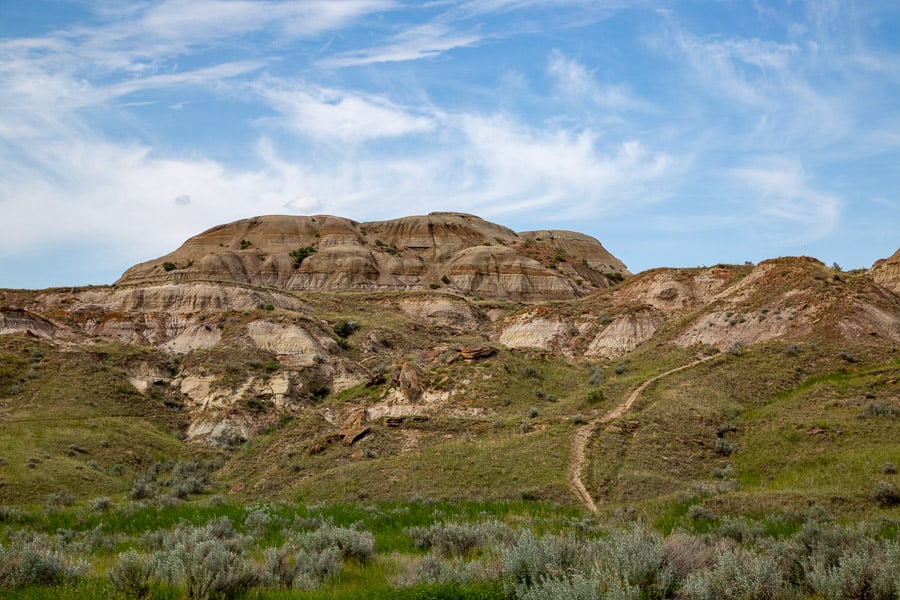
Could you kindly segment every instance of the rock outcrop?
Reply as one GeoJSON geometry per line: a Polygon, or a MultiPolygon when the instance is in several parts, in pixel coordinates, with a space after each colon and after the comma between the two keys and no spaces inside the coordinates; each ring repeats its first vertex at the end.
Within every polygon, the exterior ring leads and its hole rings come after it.
{"type": "Polygon", "coordinates": [[[334,216],[261,216],[216,227],[186,241],[179,249],[158,259],[137,265],[127,270],[116,285],[139,285],[186,282],[228,282],[280,288],[286,290],[350,291],[400,290],[405,291],[438,289],[475,296],[530,301],[573,299],[610,286],[630,274],[624,265],[591,236],[565,231],[516,232],[473,216],[459,213],[435,213],[380,222],[361,223],[334,216]]]}
{"type": "Polygon", "coordinates": [[[900,294],[900,248],[893,255],[886,259],[882,259],[876,262],[870,270],[873,279],[880,285],[896,293],[900,294]]]}

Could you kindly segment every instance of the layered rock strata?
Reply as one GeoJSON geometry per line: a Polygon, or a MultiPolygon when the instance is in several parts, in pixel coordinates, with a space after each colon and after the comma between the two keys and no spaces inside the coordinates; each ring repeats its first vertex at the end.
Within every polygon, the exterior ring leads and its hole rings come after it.
{"type": "Polygon", "coordinates": [[[438,289],[473,296],[528,301],[573,299],[606,288],[630,274],[624,265],[591,236],[565,231],[544,231],[519,233],[473,216],[459,213],[435,213],[380,222],[360,223],[335,216],[261,216],[215,227],[190,239],[174,252],[127,269],[116,285],[138,285],[189,282],[226,282],[273,287],[289,290],[354,291],[392,290],[409,291],[438,289]]]}

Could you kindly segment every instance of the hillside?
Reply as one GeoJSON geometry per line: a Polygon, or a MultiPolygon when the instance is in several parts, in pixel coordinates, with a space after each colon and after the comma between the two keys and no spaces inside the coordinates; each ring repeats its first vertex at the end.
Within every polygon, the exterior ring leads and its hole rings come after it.
{"type": "Polygon", "coordinates": [[[307,291],[417,291],[440,288],[481,297],[536,301],[582,297],[629,274],[625,266],[592,237],[567,231],[515,232],[471,215],[456,213],[434,213],[382,222],[360,223],[344,218],[320,215],[315,217],[267,216],[247,219],[216,227],[186,241],[179,249],[163,257],[134,266],[123,275],[117,285],[201,281],[231,282],[307,291]]]}
{"type": "Polygon", "coordinates": [[[779,258],[752,265],[653,270],[632,276],[591,237],[554,230],[519,234],[467,215],[437,215],[366,224],[330,217],[261,217],[227,225],[194,237],[170,255],[130,268],[115,286],[33,291],[0,290],[0,419],[8,432],[0,445],[0,501],[36,504],[66,488],[81,496],[126,494],[147,464],[166,456],[222,456],[217,476],[241,503],[267,497],[308,502],[429,498],[455,500],[539,499],[574,505],[584,502],[573,486],[576,474],[600,510],[637,506],[658,514],[700,504],[712,511],[751,512],[816,504],[849,513],[896,515],[898,508],[873,501],[874,485],[900,486],[889,467],[900,462],[900,297],[869,272],[841,273],[812,258],[779,258]],[[316,248],[295,269],[289,251],[315,244],[316,248]],[[542,265],[547,247],[564,258],[553,267],[542,265]],[[500,265],[518,265],[518,280],[500,265]]]}

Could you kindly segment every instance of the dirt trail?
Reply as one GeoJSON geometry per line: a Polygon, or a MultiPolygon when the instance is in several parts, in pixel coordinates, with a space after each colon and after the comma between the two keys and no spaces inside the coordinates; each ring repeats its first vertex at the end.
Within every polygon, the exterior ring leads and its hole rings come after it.
{"type": "Polygon", "coordinates": [[[581,501],[591,512],[598,512],[596,504],[584,484],[582,478],[582,472],[584,467],[586,447],[596,426],[621,417],[628,412],[633,404],[639,396],[647,387],[660,379],[680,371],[690,368],[716,357],[721,354],[714,354],[659,374],[645,381],[632,392],[625,401],[608,412],[579,428],[576,432],[573,444],[568,472],[570,484],[581,501]]]}

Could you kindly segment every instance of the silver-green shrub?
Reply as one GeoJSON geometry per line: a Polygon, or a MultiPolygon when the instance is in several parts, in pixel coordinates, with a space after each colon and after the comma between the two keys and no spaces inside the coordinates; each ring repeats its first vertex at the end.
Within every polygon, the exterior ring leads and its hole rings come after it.
{"type": "Polygon", "coordinates": [[[608,536],[597,541],[593,553],[596,557],[595,571],[599,574],[607,587],[634,588],[664,596],[672,584],[673,571],[664,564],[664,540],[659,534],[641,525],[636,525],[631,527],[613,530],[608,536]],[[621,586],[622,581],[627,585],[621,586]]]}
{"type": "Polygon", "coordinates": [[[465,522],[451,522],[435,523],[426,527],[408,527],[403,531],[411,537],[416,546],[423,549],[431,549],[437,557],[446,557],[463,556],[478,548],[498,545],[503,542],[512,539],[512,533],[508,526],[495,520],[471,523],[465,522]]]}
{"type": "Polygon", "coordinates": [[[408,573],[399,580],[399,585],[438,584],[452,584],[462,586],[476,582],[495,579],[497,573],[492,573],[489,564],[476,561],[468,561],[457,558],[449,560],[443,560],[433,553],[426,556],[408,573]]]}
{"type": "Polygon", "coordinates": [[[606,594],[601,596],[600,586],[598,581],[578,575],[570,578],[549,578],[543,579],[531,586],[521,584],[516,587],[515,597],[519,600],[596,600],[600,598],[607,598],[606,594]]]}
{"type": "Polygon", "coordinates": [[[317,587],[322,582],[338,574],[341,568],[340,560],[341,556],[340,550],[334,545],[314,552],[287,544],[279,548],[270,548],[265,551],[265,563],[264,570],[266,582],[270,585],[291,589],[311,590],[317,587]]]}
{"type": "Polygon", "coordinates": [[[791,593],[774,558],[768,555],[761,554],[742,548],[718,544],[715,564],[711,569],[695,572],[687,576],[680,589],[679,596],[690,600],[760,600],[790,598],[791,593]]]}
{"type": "Polygon", "coordinates": [[[547,535],[539,539],[530,531],[525,530],[510,545],[502,550],[501,557],[502,571],[507,589],[519,589],[535,585],[548,578],[560,578],[568,576],[573,570],[579,557],[584,555],[584,544],[578,540],[568,537],[547,535]]]}
{"type": "Polygon", "coordinates": [[[154,555],[154,572],[161,579],[173,585],[184,587],[189,598],[203,600],[215,595],[230,596],[254,587],[260,580],[259,574],[252,564],[244,560],[242,554],[249,540],[236,535],[229,518],[213,520],[201,527],[179,527],[165,533],[162,539],[162,549],[154,555]]]}
{"type": "Polygon", "coordinates": [[[313,531],[294,535],[292,540],[296,547],[303,549],[313,554],[318,553],[333,547],[339,550],[341,558],[354,558],[363,563],[369,561],[374,553],[374,539],[371,533],[350,528],[329,525],[313,531]]]}
{"type": "Polygon", "coordinates": [[[119,555],[114,566],[107,571],[107,575],[115,590],[121,595],[127,598],[143,599],[149,597],[157,585],[153,575],[154,571],[153,567],[148,559],[132,549],[119,555]]]}
{"type": "Polygon", "coordinates": [[[81,575],[85,567],[83,563],[72,560],[50,546],[47,541],[39,537],[27,541],[17,540],[7,547],[0,545],[0,589],[37,585],[58,585],[75,580],[81,575]]]}

